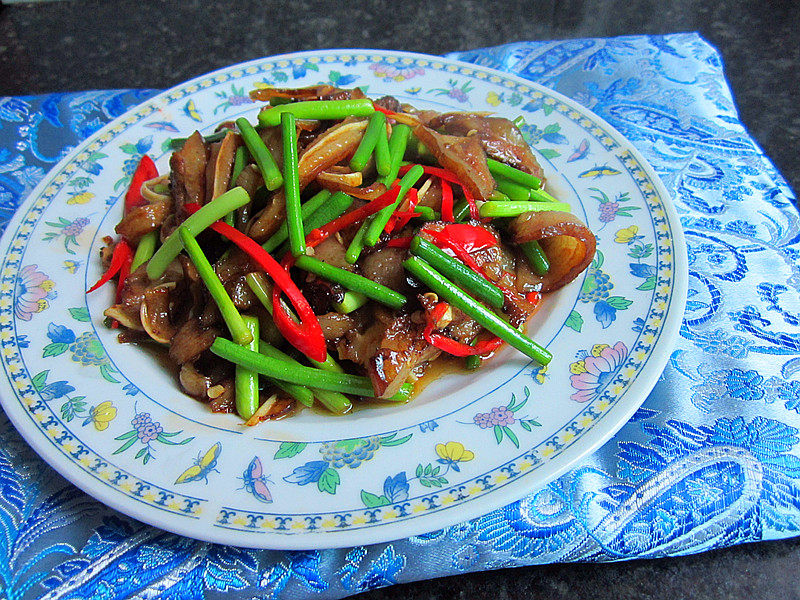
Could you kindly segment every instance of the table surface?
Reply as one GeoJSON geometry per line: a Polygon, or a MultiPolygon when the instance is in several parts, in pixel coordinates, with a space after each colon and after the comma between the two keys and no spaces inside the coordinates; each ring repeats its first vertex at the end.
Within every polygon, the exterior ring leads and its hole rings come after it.
{"type": "MultiPolygon", "coordinates": [[[[696,2],[691,0],[598,0],[502,1],[471,0],[424,2],[406,0],[402,5],[384,0],[350,4],[345,19],[333,3],[298,0],[271,4],[246,0],[234,3],[208,0],[70,1],[3,4],[0,0],[0,96],[111,88],[165,88],[220,67],[258,57],[306,49],[347,47],[388,48],[435,54],[518,41],[697,31],[721,52],[742,121],[795,191],[800,189],[800,48],[796,33],[800,28],[800,3],[793,0],[696,2]]],[[[736,598],[800,598],[795,568],[800,561],[800,540],[744,545],[697,556],[611,564],[556,565],[471,574],[379,590],[358,596],[362,600],[377,600],[401,595],[409,600],[463,598],[475,600],[532,597],[541,599],[736,598]]]]}

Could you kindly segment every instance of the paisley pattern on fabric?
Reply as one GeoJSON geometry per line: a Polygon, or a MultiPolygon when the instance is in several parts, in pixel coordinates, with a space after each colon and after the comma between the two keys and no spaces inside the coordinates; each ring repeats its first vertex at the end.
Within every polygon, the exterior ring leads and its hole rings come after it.
{"type": "MultiPolygon", "coordinates": [[[[189,540],[139,524],[91,500],[43,464],[0,415],[0,585],[10,599],[129,598],[337,598],[387,585],[467,571],[561,561],[601,561],[693,553],[743,542],[789,537],[800,530],[800,221],[791,191],[739,122],[718,53],[696,34],[677,35],[523,43],[453,54],[457,58],[514,73],[550,87],[586,105],[626,135],[649,159],[673,196],[686,232],[690,270],[688,302],[679,342],[656,388],[634,418],[604,447],[556,481],[513,504],[466,523],[397,542],[337,550],[298,552],[254,551],[189,540]]],[[[0,222],[4,223],[52,165],[99,127],[155,92],[144,90],[88,92],[0,99],[0,222]]],[[[649,256],[623,198],[595,197],[615,242],[628,245],[631,272],[651,288],[649,256]]],[[[587,178],[614,177],[613,168],[594,163],[587,145],[550,130],[529,126],[523,130],[541,152],[567,152],[587,178]]],[[[17,311],[35,320],[55,292],[46,276],[31,265],[24,280],[8,284],[23,290],[17,311]]],[[[625,308],[604,278],[600,264],[591,285],[584,293],[599,320],[625,308]]],[[[112,405],[99,407],[69,406],[97,428],[115,417],[112,405]]],[[[574,376],[587,391],[603,373],[585,362],[595,355],[588,350],[574,376]]],[[[53,242],[68,249],[81,224],[63,223],[53,227],[53,242]]],[[[436,453],[449,467],[470,458],[465,449],[444,445],[436,453]]],[[[47,382],[45,374],[39,383],[56,397],[75,402],[63,382],[47,382]]],[[[376,64],[375,76],[412,79],[417,73],[376,64]]],[[[1,345],[25,347],[28,342],[0,325],[1,345]]],[[[466,100],[468,91],[456,79],[440,93],[466,100]]],[[[240,102],[241,90],[234,89],[220,97],[221,104],[240,102]]],[[[530,103],[519,108],[528,118],[549,107],[530,103]]],[[[490,102],[522,102],[512,96],[497,95],[490,102]]],[[[70,202],[87,202],[77,186],[70,202]]],[[[67,336],[64,326],[53,325],[54,337],[67,336]]],[[[599,347],[597,356],[623,350],[599,347]]],[[[513,417],[497,427],[517,425],[513,417]]],[[[250,473],[250,485],[262,478],[250,473]]],[[[298,73],[315,66],[297,65],[298,73]]]]}

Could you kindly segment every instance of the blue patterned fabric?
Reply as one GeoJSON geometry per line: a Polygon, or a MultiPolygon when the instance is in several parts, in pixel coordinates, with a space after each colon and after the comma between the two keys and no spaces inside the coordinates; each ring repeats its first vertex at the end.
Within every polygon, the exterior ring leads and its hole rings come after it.
{"type": "MultiPolygon", "coordinates": [[[[693,553],[743,542],[790,537],[800,530],[800,222],[791,191],[739,122],[717,52],[696,34],[522,43],[450,55],[456,58],[498,68],[544,84],[588,106],[625,134],[653,164],[674,198],[688,241],[690,280],[688,303],[679,341],[665,371],[646,403],[616,437],[557,481],[518,502],[467,523],[393,543],[325,551],[295,552],[253,551],[198,542],[144,526],[93,501],[42,464],[3,416],[0,422],[0,583],[8,598],[126,598],[136,594],[152,598],[336,598],[386,585],[470,571],[561,561],[603,561],[693,553]]],[[[78,142],[155,91],[104,91],[0,99],[0,218],[4,224],[47,170],[78,142]]],[[[548,107],[527,105],[521,110],[533,114],[548,107]]]]}

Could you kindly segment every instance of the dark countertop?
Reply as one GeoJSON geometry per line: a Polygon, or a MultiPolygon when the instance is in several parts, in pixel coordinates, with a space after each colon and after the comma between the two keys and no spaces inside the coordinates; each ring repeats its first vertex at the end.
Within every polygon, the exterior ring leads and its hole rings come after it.
{"type": "MultiPolygon", "coordinates": [[[[501,4],[478,0],[391,3],[385,0],[350,5],[345,16],[325,2],[263,3],[250,0],[233,3],[207,0],[113,1],[17,3],[0,8],[0,96],[102,88],[164,88],[220,67],[262,56],[315,48],[356,47],[390,48],[436,54],[515,41],[697,31],[721,51],[743,122],[794,189],[800,189],[800,47],[800,3],[790,0],[761,3],[746,1],[694,2],[690,0],[556,0],[532,2],[506,0],[501,4]]],[[[800,562],[800,540],[744,545],[698,556],[612,564],[555,565],[473,574],[379,590],[358,597],[364,600],[403,597],[410,600],[426,598],[468,598],[472,600],[535,597],[540,599],[737,598],[800,598],[795,569],[800,562]]]]}
{"type": "Polygon", "coordinates": [[[698,31],[721,51],[743,122],[796,191],[800,186],[800,84],[800,45],[796,33],[800,28],[800,5],[792,0],[762,3],[739,0],[703,2],[688,0],[558,0],[540,1],[506,0],[501,3],[471,0],[427,2],[407,1],[402,4],[402,20],[389,17],[398,13],[398,4],[382,0],[350,4],[346,20],[326,2],[301,0],[268,4],[247,0],[232,3],[209,0],[123,1],[122,0],[24,3],[7,5],[0,15],[0,95],[105,88],[166,88],[219,67],[262,56],[318,48],[366,47],[387,48],[437,54],[516,41],[698,31]]]}

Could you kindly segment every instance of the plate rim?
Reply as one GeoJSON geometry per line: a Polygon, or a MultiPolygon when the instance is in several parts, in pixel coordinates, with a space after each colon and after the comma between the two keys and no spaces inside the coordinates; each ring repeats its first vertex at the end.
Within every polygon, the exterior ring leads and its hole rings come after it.
{"type": "Polygon", "coordinates": [[[678,338],[688,290],[688,260],[684,235],[676,208],[669,193],[655,170],[635,145],[604,119],[591,110],[559,92],[513,73],[448,57],[413,52],[362,48],[335,48],[285,53],[262,57],[225,66],[176,84],[133,106],[79,143],[55,164],[16,209],[0,240],[0,247],[7,248],[11,241],[11,233],[23,220],[23,208],[43,194],[50,182],[50,174],[62,169],[88,146],[149,104],[155,105],[175,92],[227,72],[267,62],[328,55],[359,54],[406,57],[454,65],[511,80],[553,97],[600,124],[624,148],[630,152],[655,185],[655,193],[661,197],[671,231],[674,267],[672,292],[664,323],[647,364],[637,374],[641,398],[615,403],[613,425],[592,429],[583,435],[580,443],[571,445],[563,451],[557,464],[533,484],[523,478],[510,482],[491,494],[485,494],[458,504],[460,510],[434,512],[374,527],[328,531],[318,530],[290,535],[267,532],[251,533],[219,527],[210,527],[199,532],[192,530],[193,519],[175,519],[172,513],[160,510],[149,504],[138,502],[89,476],[60,452],[49,452],[53,441],[36,429],[28,429],[30,415],[18,400],[5,365],[1,382],[0,406],[21,436],[46,463],[67,480],[96,500],[126,515],[167,531],[195,539],[244,547],[283,550],[300,550],[330,548],[385,542],[425,533],[478,517],[520,499],[556,479],[612,438],[648,397],[669,359],[669,352],[678,338]]]}

